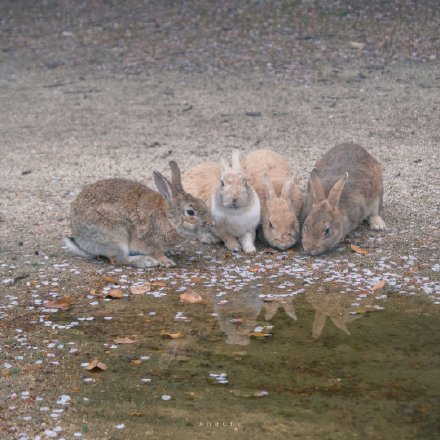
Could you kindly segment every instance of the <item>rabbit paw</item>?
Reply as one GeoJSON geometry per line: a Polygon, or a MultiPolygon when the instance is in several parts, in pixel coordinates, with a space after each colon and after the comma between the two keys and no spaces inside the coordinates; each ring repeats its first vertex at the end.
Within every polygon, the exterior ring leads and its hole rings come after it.
{"type": "Polygon", "coordinates": [[[242,245],[243,251],[248,254],[252,253],[256,253],[256,249],[254,243],[254,238],[252,234],[250,233],[246,233],[240,240],[242,245]]]}
{"type": "Polygon", "coordinates": [[[170,267],[175,266],[175,262],[173,260],[169,258],[164,255],[165,256],[158,257],[158,261],[160,266],[163,267],[170,267]]]}
{"type": "Polygon", "coordinates": [[[383,219],[378,215],[374,215],[370,217],[369,216],[369,221],[370,229],[377,231],[385,230],[386,229],[386,225],[383,219]]]}
{"type": "Polygon", "coordinates": [[[146,255],[137,255],[133,256],[129,256],[127,259],[127,263],[140,268],[156,267],[160,265],[160,261],[150,256],[146,255]]]}
{"type": "Polygon", "coordinates": [[[233,252],[239,252],[241,248],[241,247],[238,241],[234,238],[230,238],[225,241],[225,245],[227,248],[229,250],[233,252]]]}

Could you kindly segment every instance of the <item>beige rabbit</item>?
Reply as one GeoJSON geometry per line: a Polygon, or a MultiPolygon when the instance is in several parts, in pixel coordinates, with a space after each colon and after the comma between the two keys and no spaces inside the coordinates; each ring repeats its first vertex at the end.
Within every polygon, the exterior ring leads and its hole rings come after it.
{"type": "Polygon", "coordinates": [[[154,191],[142,184],[132,180],[117,178],[101,180],[86,186],[71,204],[71,221],[72,237],[64,237],[64,243],[70,251],[82,257],[91,258],[104,255],[117,263],[132,265],[137,267],[172,266],[176,263],[165,255],[174,246],[183,240],[182,235],[193,236],[206,243],[219,241],[211,231],[211,217],[204,202],[184,192],[180,181],[180,171],[176,163],[172,161],[169,163],[172,173],[172,184],[159,173],[154,171],[154,179],[159,192],[154,191]]]}
{"type": "Polygon", "coordinates": [[[303,195],[291,171],[286,158],[272,150],[267,149],[253,150],[246,156],[243,162],[243,167],[250,183],[256,191],[260,199],[261,207],[261,227],[265,240],[272,246],[284,250],[292,246],[298,241],[300,234],[300,228],[298,220],[304,201],[303,195]]]}
{"type": "Polygon", "coordinates": [[[209,206],[214,223],[214,231],[222,239],[229,250],[238,251],[242,248],[245,253],[254,253],[256,249],[254,244],[256,229],[260,221],[260,202],[257,193],[248,183],[240,161],[240,152],[235,148],[232,153],[232,167],[228,164],[226,160],[222,159],[220,164],[208,162],[200,164],[188,170],[183,177],[183,186],[185,190],[194,196],[202,199],[209,206]]]}
{"type": "Polygon", "coordinates": [[[347,234],[358,226],[363,220],[368,219],[371,230],[382,230],[386,228],[385,223],[381,217],[383,193],[382,174],[381,164],[361,146],[351,143],[345,143],[331,148],[321,159],[316,162],[315,167],[311,172],[304,210],[305,220],[302,233],[302,242],[305,251],[312,255],[317,255],[330,249],[340,242],[347,234]]]}

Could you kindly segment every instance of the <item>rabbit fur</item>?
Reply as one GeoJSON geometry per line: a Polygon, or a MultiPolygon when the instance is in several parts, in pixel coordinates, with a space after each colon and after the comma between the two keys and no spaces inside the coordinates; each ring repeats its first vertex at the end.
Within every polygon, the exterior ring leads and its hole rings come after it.
{"type": "Polygon", "coordinates": [[[378,161],[369,154],[362,146],[352,143],[343,143],[332,148],[320,159],[316,163],[310,175],[304,210],[304,216],[305,220],[302,232],[302,243],[305,251],[312,255],[317,255],[330,249],[342,240],[347,234],[358,226],[363,220],[367,219],[372,230],[382,230],[387,227],[381,216],[383,200],[382,168],[378,161]]]}
{"type": "Polygon", "coordinates": [[[290,248],[300,239],[300,228],[298,220],[304,202],[304,197],[286,158],[270,149],[260,149],[249,152],[242,163],[250,184],[256,191],[260,199],[261,207],[261,228],[264,238],[271,246],[283,250],[290,248]]]}
{"type": "Polygon", "coordinates": [[[104,179],[85,186],[71,205],[71,221],[72,237],[64,237],[64,243],[70,251],[82,257],[91,258],[103,255],[116,263],[139,267],[172,266],[176,263],[164,254],[183,240],[183,235],[195,237],[204,242],[210,243],[218,241],[211,229],[211,217],[204,202],[184,192],[180,181],[180,171],[176,163],[172,161],[169,163],[172,173],[172,183],[158,172],[152,173],[159,193],[138,182],[121,178],[104,179]]]}
{"type": "Polygon", "coordinates": [[[209,162],[200,164],[188,170],[182,178],[184,189],[196,197],[202,198],[209,207],[214,223],[214,232],[222,239],[229,250],[236,251],[242,250],[246,253],[252,253],[256,252],[254,241],[255,241],[256,229],[260,221],[260,202],[256,191],[248,184],[246,176],[242,168],[240,158],[240,152],[235,148],[232,153],[232,166],[228,164],[226,160],[221,159],[221,164],[209,162]]]}

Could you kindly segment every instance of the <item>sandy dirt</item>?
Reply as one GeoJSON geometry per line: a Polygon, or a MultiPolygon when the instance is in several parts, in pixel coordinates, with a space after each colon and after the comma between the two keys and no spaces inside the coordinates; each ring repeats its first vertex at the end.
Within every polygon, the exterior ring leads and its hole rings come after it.
{"type": "MultiPolygon", "coordinates": [[[[152,185],[153,169],[168,175],[168,160],[175,159],[183,170],[199,162],[227,157],[234,146],[245,152],[258,148],[272,148],[296,163],[299,179],[305,189],[308,174],[316,159],[328,148],[340,142],[353,141],[365,146],[384,166],[384,214],[388,230],[374,235],[364,229],[352,239],[359,245],[404,266],[411,255],[415,257],[413,276],[418,275],[417,290],[432,301],[432,307],[439,307],[440,211],[440,74],[436,44],[431,38],[421,39],[416,56],[407,56],[417,49],[404,47],[405,29],[399,24],[386,44],[380,45],[379,34],[387,36],[384,23],[370,35],[350,33],[345,41],[339,33],[334,50],[341,46],[349,56],[339,52],[336,61],[324,58],[319,61],[286,66],[281,63],[268,63],[267,52],[243,52],[247,47],[227,44],[238,37],[231,31],[225,44],[231,58],[202,67],[210,52],[197,49],[197,31],[174,47],[174,58],[165,47],[163,59],[156,39],[146,65],[140,62],[144,41],[134,28],[131,35],[118,35],[123,23],[110,35],[119,45],[109,44],[110,37],[101,31],[96,41],[96,23],[91,23],[82,34],[75,17],[68,26],[49,27],[43,9],[25,7],[23,13],[5,1],[2,26],[5,31],[0,58],[0,314],[1,361],[9,363],[20,350],[13,341],[18,328],[30,333],[29,321],[39,314],[33,307],[32,286],[43,272],[60,295],[88,291],[92,286],[97,266],[69,255],[61,246],[61,237],[69,232],[69,205],[84,184],[106,177],[124,176],[152,185]],[[79,268],[85,276],[58,269],[57,263],[79,268]],[[177,51],[190,41],[196,47],[186,56],[177,51]],[[366,49],[351,43],[364,35],[366,49]],[[90,62],[90,44],[95,49],[94,63],[90,62]],[[384,62],[381,49],[391,58],[384,62]],[[32,12],[37,18],[32,28],[32,12]],[[131,69],[129,53],[133,54],[131,69]]],[[[0,410],[11,406],[11,396],[29,387],[35,395],[51,381],[22,365],[22,374],[2,373],[0,410]]],[[[0,438],[31,438],[49,428],[49,423],[22,420],[25,400],[18,398],[18,410],[0,419],[5,427],[0,438]]],[[[179,10],[165,7],[148,11],[162,24],[179,15],[179,10]]],[[[197,250],[210,254],[209,246],[191,245],[178,264],[194,268],[186,258],[197,250]]],[[[426,1],[424,19],[434,29],[438,17],[430,12],[433,5],[426,1]]],[[[29,337],[37,345],[48,338],[44,326],[29,337]]],[[[314,50],[303,46],[296,52],[306,59],[314,50]]],[[[267,41],[282,39],[283,33],[263,34],[267,41]]],[[[306,22],[303,34],[318,27],[313,20],[306,22]]],[[[325,21],[328,29],[339,24],[336,16],[325,21]]],[[[261,261],[264,244],[259,245],[260,252],[250,260],[261,261]]],[[[72,435],[73,429],[66,420],[62,428],[72,435]]],[[[352,260],[358,257],[346,250],[344,256],[352,260]]],[[[300,41],[320,40],[312,35],[300,41]]],[[[320,10],[311,9],[318,19],[320,10]]],[[[95,10],[89,18],[100,17],[95,10]]],[[[252,25],[244,34],[252,35],[252,25]]],[[[243,24],[241,14],[236,23],[243,24]]],[[[303,253],[299,245],[294,252],[303,253]]],[[[159,26],[160,32],[171,32],[159,26]]]]}

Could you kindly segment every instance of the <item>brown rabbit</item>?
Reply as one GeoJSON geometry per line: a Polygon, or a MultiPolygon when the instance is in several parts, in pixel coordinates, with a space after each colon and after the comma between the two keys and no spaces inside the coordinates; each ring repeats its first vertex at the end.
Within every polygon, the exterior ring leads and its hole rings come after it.
{"type": "Polygon", "coordinates": [[[358,226],[363,220],[368,219],[371,230],[382,230],[386,228],[385,223],[381,217],[383,194],[382,173],[381,164],[362,147],[353,143],[345,143],[331,148],[321,159],[316,162],[315,167],[311,172],[304,210],[304,221],[302,242],[305,251],[312,255],[317,255],[332,248],[342,240],[347,234],[358,226]]]}
{"type": "Polygon", "coordinates": [[[304,201],[303,195],[297,183],[286,158],[270,149],[252,150],[244,159],[243,166],[250,184],[256,191],[260,199],[261,207],[261,228],[264,238],[271,246],[284,250],[292,246],[298,241],[300,234],[300,228],[298,220],[304,201]]]}
{"type": "Polygon", "coordinates": [[[172,266],[176,263],[165,255],[174,246],[183,240],[182,234],[195,237],[204,242],[211,243],[219,240],[211,232],[211,218],[205,203],[184,192],[180,181],[180,171],[176,163],[172,161],[169,163],[172,173],[172,184],[159,173],[154,171],[154,179],[159,193],[135,181],[119,178],[101,180],[86,186],[71,204],[71,219],[72,237],[64,237],[64,243],[70,251],[82,257],[91,258],[104,255],[117,263],[141,267],[172,266]]]}

